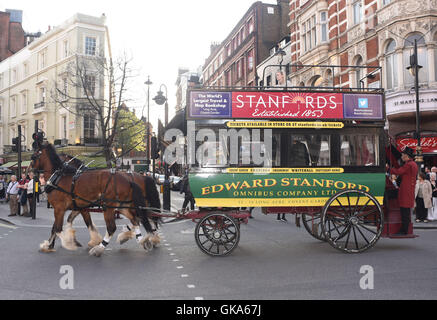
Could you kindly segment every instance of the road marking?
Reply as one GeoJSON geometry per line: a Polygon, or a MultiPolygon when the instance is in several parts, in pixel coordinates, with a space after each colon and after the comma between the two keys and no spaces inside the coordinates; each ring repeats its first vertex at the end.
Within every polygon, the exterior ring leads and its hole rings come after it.
{"type": "Polygon", "coordinates": [[[3,227],[15,230],[16,229],[18,228],[16,227],[0,223],[0,227],[3,227]]]}
{"type": "Polygon", "coordinates": [[[181,260],[177,259],[173,259],[173,262],[179,262],[181,260]]]}
{"type": "Polygon", "coordinates": [[[202,297],[196,297],[193,299],[198,300],[204,300],[204,298],[202,297]]]}
{"type": "Polygon", "coordinates": [[[183,269],[183,266],[177,266],[177,269],[183,269]]]}
{"type": "Polygon", "coordinates": [[[195,285],[191,284],[188,284],[187,287],[191,289],[195,288],[195,285]]]}
{"type": "Polygon", "coordinates": [[[181,278],[186,278],[190,276],[187,274],[181,274],[181,278]]]}

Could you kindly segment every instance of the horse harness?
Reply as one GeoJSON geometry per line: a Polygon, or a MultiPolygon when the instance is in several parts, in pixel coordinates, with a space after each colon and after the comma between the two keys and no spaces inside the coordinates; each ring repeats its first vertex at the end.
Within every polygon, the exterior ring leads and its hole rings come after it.
{"type": "Polygon", "coordinates": [[[85,172],[88,171],[88,167],[81,167],[77,169],[72,179],[70,191],[68,191],[58,185],[61,178],[65,175],[68,168],[72,168],[65,164],[63,166],[55,171],[48,180],[46,184],[45,191],[47,194],[55,190],[65,193],[71,196],[73,205],[73,210],[79,210],[94,207],[102,208],[102,210],[109,208],[119,209],[122,208],[130,209],[132,207],[110,206],[105,203],[112,202],[116,202],[122,204],[128,204],[134,202],[131,200],[120,200],[116,188],[116,175],[115,177],[116,170],[110,169],[111,174],[106,184],[105,188],[103,192],[100,196],[98,200],[92,201],[86,199],[78,195],[74,192],[75,190],[76,184],[81,175],[85,172]],[[104,197],[112,180],[114,178],[114,191],[117,199],[108,199],[104,197]],[[75,201],[80,200],[88,203],[88,205],[84,207],[79,207],[75,201]]]}

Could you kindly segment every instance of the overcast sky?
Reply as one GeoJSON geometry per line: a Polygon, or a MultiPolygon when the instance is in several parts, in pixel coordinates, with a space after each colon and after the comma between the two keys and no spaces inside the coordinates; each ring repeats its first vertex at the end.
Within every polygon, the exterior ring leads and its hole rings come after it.
{"type": "MultiPolygon", "coordinates": [[[[168,88],[170,119],[174,113],[177,72],[179,67],[189,68],[195,70],[204,63],[209,54],[211,42],[222,42],[249,8],[256,0],[135,0],[73,0],[69,1],[49,0],[0,0],[0,10],[11,9],[23,10],[23,26],[26,32],[46,32],[49,26],[57,26],[78,12],[89,15],[100,16],[103,12],[107,17],[107,21],[114,56],[120,56],[124,51],[133,57],[133,65],[138,71],[139,75],[131,91],[136,100],[135,106],[139,112],[146,103],[146,88],[144,84],[149,74],[153,83],[151,87],[151,98],[155,96],[160,84],[165,84],[168,88]]],[[[155,129],[158,116],[164,121],[164,114],[163,107],[155,105],[151,99],[150,108],[151,119],[155,129]]],[[[276,3],[276,0],[263,0],[264,3],[276,3]]]]}

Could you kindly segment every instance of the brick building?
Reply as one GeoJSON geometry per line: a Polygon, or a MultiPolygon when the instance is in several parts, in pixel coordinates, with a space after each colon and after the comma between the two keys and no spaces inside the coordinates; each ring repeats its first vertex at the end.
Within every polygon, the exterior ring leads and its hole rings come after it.
{"type": "MultiPolygon", "coordinates": [[[[410,136],[415,129],[416,111],[413,76],[407,71],[415,39],[418,43],[419,63],[423,67],[419,72],[420,94],[421,131],[437,138],[437,72],[437,0],[290,0],[290,17],[291,65],[339,65],[352,67],[332,68],[290,68],[289,80],[296,86],[328,86],[358,88],[367,87],[383,87],[386,91],[386,102],[387,126],[389,134],[394,137],[410,136]],[[380,66],[381,70],[355,68],[359,65],[364,66],[380,66]],[[375,70],[371,78],[365,76],[375,70]]],[[[436,164],[437,147],[425,157],[425,162],[436,164]]]]}
{"type": "Polygon", "coordinates": [[[2,61],[20,50],[26,45],[25,33],[22,27],[22,12],[18,10],[6,10],[6,12],[0,12],[0,61],[2,61]]]}
{"type": "Polygon", "coordinates": [[[203,86],[254,86],[258,83],[256,68],[259,63],[269,56],[269,50],[280,40],[287,36],[289,32],[287,27],[289,8],[289,0],[278,0],[276,4],[265,4],[260,1],[256,2],[251,6],[223,42],[211,45],[211,55],[207,58],[203,67],[203,86]]]}

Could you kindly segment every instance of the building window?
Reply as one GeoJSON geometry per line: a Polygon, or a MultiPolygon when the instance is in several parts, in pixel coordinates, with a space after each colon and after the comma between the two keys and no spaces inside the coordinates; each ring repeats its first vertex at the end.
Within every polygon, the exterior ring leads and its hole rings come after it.
{"type": "Polygon", "coordinates": [[[391,0],[383,0],[383,6],[384,6],[391,3],[391,0]]]}
{"type": "Polygon", "coordinates": [[[23,65],[23,71],[24,77],[27,77],[29,74],[29,65],[26,61],[23,65]]]}
{"type": "Polygon", "coordinates": [[[45,87],[41,87],[39,90],[39,99],[41,100],[38,100],[42,103],[44,103],[46,100],[46,91],[45,87]]]}
{"type": "Polygon", "coordinates": [[[94,138],[95,136],[95,118],[94,116],[89,114],[85,114],[84,117],[84,137],[87,138],[94,138]]]}
{"type": "Polygon", "coordinates": [[[315,47],[317,42],[316,29],[316,16],[314,15],[303,24],[303,42],[304,52],[306,52],[310,50],[315,47]]]}
{"type": "Polygon", "coordinates": [[[3,89],[4,85],[4,77],[2,72],[0,75],[0,89],[3,89]]]}
{"type": "Polygon", "coordinates": [[[86,37],[85,40],[85,53],[86,55],[90,55],[92,56],[96,55],[96,47],[97,39],[94,37],[86,37]]]}
{"type": "Polygon", "coordinates": [[[243,68],[244,60],[243,58],[237,61],[237,79],[241,79],[243,76],[243,68]]]}
{"type": "Polygon", "coordinates": [[[27,112],[27,108],[28,100],[27,94],[25,91],[23,94],[22,92],[22,97],[21,110],[21,114],[25,114],[27,112]]]}
{"type": "Polygon", "coordinates": [[[360,0],[359,1],[355,1],[352,6],[353,6],[353,11],[354,25],[359,23],[361,22],[363,18],[363,14],[362,1],[360,0]]]}
{"type": "MultiPolygon", "coordinates": [[[[2,113],[3,107],[2,109],[2,105],[0,102],[0,123],[2,121],[3,117],[2,118],[2,113]]],[[[1,144],[1,140],[0,138],[0,142],[1,144]]]]}
{"type": "Polygon", "coordinates": [[[249,34],[253,32],[254,30],[254,22],[252,17],[248,22],[248,26],[249,34]]]}
{"type": "Polygon", "coordinates": [[[321,30],[320,28],[321,35],[321,41],[324,42],[328,41],[328,27],[327,12],[321,12],[320,17],[321,30]]]}
{"type": "Polygon", "coordinates": [[[44,50],[40,53],[39,58],[40,56],[40,69],[42,69],[46,67],[46,62],[47,64],[46,58],[47,60],[47,55],[45,50],[44,50]]]}
{"type": "Polygon", "coordinates": [[[397,76],[397,61],[395,53],[396,42],[392,39],[386,48],[385,53],[385,58],[386,68],[385,66],[386,74],[386,87],[388,90],[393,89],[398,86],[397,85],[398,81],[397,76]]]}
{"type": "Polygon", "coordinates": [[[63,50],[62,48],[63,52],[62,50],[63,54],[63,58],[64,58],[68,57],[69,49],[69,44],[68,40],[64,40],[63,43],[63,50]]]}
{"type": "Polygon", "coordinates": [[[254,49],[251,49],[248,54],[248,70],[251,71],[254,69],[254,49]]]}
{"type": "Polygon", "coordinates": [[[86,95],[89,96],[93,96],[95,95],[96,83],[96,77],[93,75],[86,75],[85,77],[85,81],[86,95]]]}
{"type": "Polygon", "coordinates": [[[16,96],[12,96],[14,97],[11,97],[11,104],[10,108],[11,112],[11,117],[15,117],[16,115],[16,108],[17,100],[16,96]]]}
{"type": "Polygon", "coordinates": [[[16,83],[18,80],[17,74],[17,70],[15,69],[13,69],[12,74],[12,84],[16,83]]]}
{"type": "Polygon", "coordinates": [[[407,87],[414,86],[414,78],[406,69],[410,64],[410,56],[412,55],[414,46],[414,41],[417,40],[418,56],[418,64],[423,67],[419,70],[419,82],[422,83],[428,82],[428,72],[427,55],[425,41],[423,35],[419,33],[414,33],[409,36],[405,39],[404,45],[403,56],[404,66],[403,70],[405,70],[404,75],[404,82],[407,87]]]}
{"type": "Polygon", "coordinates": [[[65,97],[67,98],[68,96],[68,80],[67,78],[63,78],[63,86],[62,88],[63,92],[62,92],[65,97]]]}

